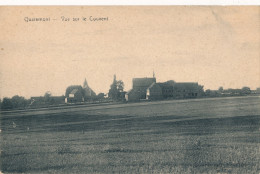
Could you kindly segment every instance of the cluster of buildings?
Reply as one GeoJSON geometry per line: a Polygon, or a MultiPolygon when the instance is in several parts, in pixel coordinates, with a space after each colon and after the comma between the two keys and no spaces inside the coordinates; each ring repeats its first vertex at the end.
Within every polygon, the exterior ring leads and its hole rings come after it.
{"type": "MultiPolygon", "coordinates": [[[[194,98],[201,97],[204,93],[203,87],[197,83],[192,82],[188,82],[178,83],[172,80],[158,83],[153,73],[153,77],[149,78],[145,77],[146,78],[133,78],[133,84],[132,89],[127,92],[123,92],[124,94],[125,101],[132,102],[144,100],[156,100],[173,99],[190,98],[194,98]]],[[[65,103],[85,102],[88,98],[92,98],[96,95],[88,85],[86,79],[85,79],[83,87],[79,86],[72,88],[68,91],[66,93],[65,103]]]]}
{"type": "Polygon", "coordinates": [[[89,86],[86,79],[84,80],[83,86],[79,85],[76,85],[70,86],[66,89],[65,96],[51,96],[51,94],[46,95],[48,94],[47,93],[43,96],[35,97],[31,97],[31,103],[28,105],[31,107],[40,107],[52,105],[56,105],[68,103],[79,103],[83,102],[92,101],[96,98],[96,94],[95,93],[89,86]]]}
{"type": "MultiPolygon", "coordinates": [[[[209,90],[209,89],[204,92],[203,86],[198,84],[197,82],[176,82],[171,80],[164,82],[157,82],[154,73],[153,77],[137,78],[133,78],[132,83],[132,89],[127,92],[123,91],[123,87],[120,88],[116,86],[114,86],[119,92],[115,95],[121,99],[115,101],[120,101],[135,102],[145,100],[155,100],[178,99],[192,98],[207,97],[221,97],[230,96],[253,95],[260,95],[260,87],[256,90],[251,90],[247,87],[243,87],[242,89],[228,89],[224,90],[221,86],[219,90],[209,90]]],[[[113,89],[112,91],[113,84],[116,85],[116,79],[114,75],[114,81],[110,90],[112,96],[105,97],[106,96],[103,92],[97,95],[89,86],[86,79],[83,84],[83,86],[79,85],[73,86],[69,86],[66,90],[65,96],[57,96],[31,97],[31,105],[38,105],[51,104],[74,103],[99,101],[110,101],[114,100],[112,95],[113,89]]]]}
{"type": "Polygon", "coordinates": [[[89,101],[93,100],[96,96],[95,92],[90,88],[88,84],[86,78],[82,86],[78,85],[79,86],[71,86],[67,88],[65,96],[65,103],[73,103],[89,101]]]}
{"type": "Polygon", "coordinates": [[[201,97],[204,93],[203,86],[199,85],[198,83],[188,82],[182,83],[178,83],[172,80],[165,82],[161,83],[157,83],[155,78],[154,76],[151,78],[134,78],[133,80],[133,84],[132,89],[125,94],[125,97],[126,101],[130,101],[151,100],[156,100],[171,99],[190,98],[194,98],[201,97]]]}
{"type": "MultiPolygon", "coordinates": [[[[132,89],[127,92],[120,91],[120,98],[128,102],[133,102],[145,100],[157,100],[172,99],[195,98],[203,96],[204,92],[203,87],[197,83],[193,82],[183,82],[181,83],[171,80],[164,82],[157,82],[154,73],[152,77],[138,78],[134,78],[132,82],[133,84],[132,89]]],[[[54,96],[50,96],[47,103],[78,103],[83,102],[94,101],[99,98],[93,90],[89,86],[86,79],[84,80],[83,86],[79,85],[69,86],[66,90],[65,96],[60,96],[56,97],[54,96]]],[[[46,97],[32,97],[33,104],[42,103],[46,103],[46,97]]]]}

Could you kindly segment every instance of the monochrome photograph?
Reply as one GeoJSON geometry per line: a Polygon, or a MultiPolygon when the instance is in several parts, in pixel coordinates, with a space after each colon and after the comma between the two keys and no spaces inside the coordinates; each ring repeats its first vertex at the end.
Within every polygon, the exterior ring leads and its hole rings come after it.
{"type": "Polygon", "coordinates": [[[95,173],[180,174],[231,174],[260,174],[260,14],[260,6],[191,6],[187,5],[169,6],[101,6],[0,6],[0,153],[0,173],[95,173]]]}

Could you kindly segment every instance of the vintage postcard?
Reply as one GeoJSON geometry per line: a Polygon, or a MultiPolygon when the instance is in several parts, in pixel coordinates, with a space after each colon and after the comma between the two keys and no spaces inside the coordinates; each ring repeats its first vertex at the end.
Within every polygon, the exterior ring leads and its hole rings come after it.
{"type": "Polygon", "coordinates": [[[0,131],[0,173],[213,173],[260,173],[260,24],[260,6],[0,6],[0,13],[0,131]]]}

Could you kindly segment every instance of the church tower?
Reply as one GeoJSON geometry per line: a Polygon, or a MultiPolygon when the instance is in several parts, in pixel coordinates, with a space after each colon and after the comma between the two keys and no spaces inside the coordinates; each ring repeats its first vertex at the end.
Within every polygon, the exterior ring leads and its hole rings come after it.
{"type": "Polygon", "coordinates": [[[83,88],[89,88],[88,84],[86,80],[86,77],[85,80],[83,84],[83,88]]]}
{"type": "Polygon", "coordinates": [[[113,83],[116,83],[116,75],[114,73],[114,78],[113,83]]]}
{"type": "Polygon", "coordinates": [[[88,85],[86,78],[85,79],[85,80],[83,84],[83,89],[85,90],[85,94],[87,97],[91,96],[91,90],[88,85]]]}

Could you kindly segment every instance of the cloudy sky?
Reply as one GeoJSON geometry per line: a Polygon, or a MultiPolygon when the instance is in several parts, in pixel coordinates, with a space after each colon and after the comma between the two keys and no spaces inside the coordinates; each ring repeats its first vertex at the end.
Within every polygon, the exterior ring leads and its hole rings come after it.
{"type": "Polygon", "coordinates": [[[129,90],[132,85],[132,77],[151,77],[154,69],[157,81],[175,80],[177,82],[197,82],[204,85],[204,89],[216,89],[220,86],[227,88],[240,88],[248,85],[252,90],[260,86],[260,7],[254,6],[228,6],[192,6],[118,7],[0,7],[0,97],[11,97],[16,94],[27,97],[43,95],[47,91],[51,91],[53,95],[63,95],[68,85],[82,85],[85,77],[90,87],[97,93],[102,92],[107,93],[112,82],[114,74],[125,83],[125,90],[129,90]],[[50,18],[51,22],[26,22],[24,17],[35,18],[43,17],[50,18]],[[82,17],[108,17],[108,21],[82,21],[82,17]],[[61,20],[62,15],[71,20],[66,22],[61,20]],[[77,22],[72,21],[72,17],[81,19],[77,22]]]}

